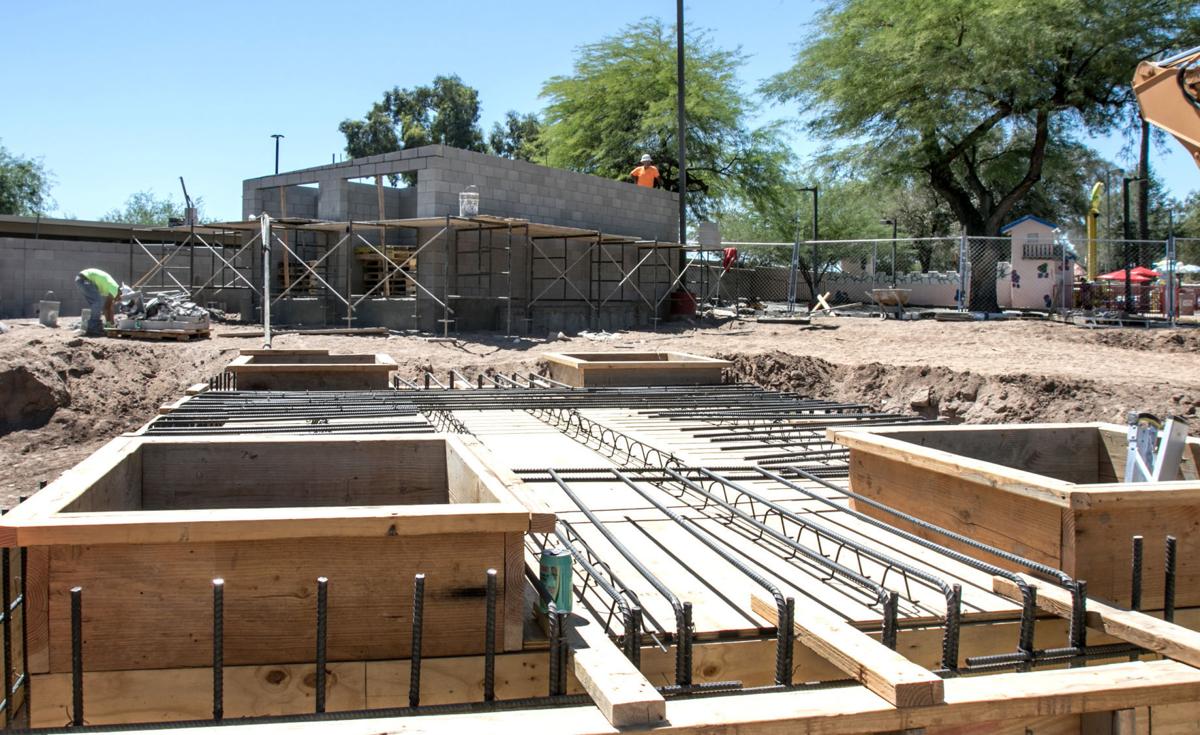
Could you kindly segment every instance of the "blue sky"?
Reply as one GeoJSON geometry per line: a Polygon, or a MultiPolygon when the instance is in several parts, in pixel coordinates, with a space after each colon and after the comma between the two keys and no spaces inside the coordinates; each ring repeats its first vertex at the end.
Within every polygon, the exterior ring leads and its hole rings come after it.
{"type": "MultiPolygon", "coordinates": [[[[540,110],[539,90],[549,76],[570,72],[574,49],[649,15],[674,19],[672,0],[581,2],[541,0],[430,2],[319,2],[312,0],[186,3],[0,0],[0,15],[5,21],[5,64],[0,73],[0,143],[14,153],[41,158],[55,176],[56,213],[92,219],[122,204],[130,193],[148,189],[180,199],[178,177],[182,174],[193,197],[203,197],[208,218],[239,218],[241,179],[273,172],[273,133],[283,133],[281,170],[328,163],[345,145],[336,125],[344,118],[361,116],[386,88],[426,83],[439,73],[456,73],[480,91],[485,130],[508,110],[540,110]]],[[[687,5],[688,22],[708,28],[723,47],[741,46],[751,57],[741,76],[749,93],[760,80],[788,66],[796,43],[804,37],[817,4],[798,0],[691,0],[687,5]]],[[[1173,141],[1155,153],[1155,165],[1175,197],[1200,187],[1196,168],[1173,141]]],[[[1116,139],[1091,141],[1106,156],[1115,160],[1123,143],[1116,139]]],[[[762,108],[759,122],[796,115],[794,108],[762,108]]],[[[794,146],[803,155],[815,147],[798,136],[794,146]]]]}

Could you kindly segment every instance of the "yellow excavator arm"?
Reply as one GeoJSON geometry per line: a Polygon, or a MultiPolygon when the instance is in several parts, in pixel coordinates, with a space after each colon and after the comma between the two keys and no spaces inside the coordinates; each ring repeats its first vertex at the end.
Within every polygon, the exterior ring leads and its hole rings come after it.
{"type": "Polygon", "coordinates": [[[1188,151],[1200,167],[1200,46],[1157,62],[1145,61],[1138,65],[1133,82],[1133,90],[1140,106],[1143,118],[1148,122],[1172,134],[1188,151]]]}

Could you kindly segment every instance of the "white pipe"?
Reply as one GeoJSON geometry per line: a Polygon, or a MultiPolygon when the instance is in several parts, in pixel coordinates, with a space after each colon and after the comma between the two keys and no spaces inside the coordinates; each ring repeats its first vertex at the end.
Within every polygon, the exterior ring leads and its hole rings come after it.
{"type": "Polygon", "coordinates": [[[263,297],[262,305],[263,327],[265,341],[264,349],[271,349],[270,291],[271,271],[270,266],[271,262],[270,253],[270,216],[264,212],[260,218],[260,235],[262,244],[263,262],[263,297]]]}

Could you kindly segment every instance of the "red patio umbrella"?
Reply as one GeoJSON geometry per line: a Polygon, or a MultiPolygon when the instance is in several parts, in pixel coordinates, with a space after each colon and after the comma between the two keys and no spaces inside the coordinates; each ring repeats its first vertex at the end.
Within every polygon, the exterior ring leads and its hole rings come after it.
{"type": "Polygon", "coordinates": [[[1148,278],[1156,278],[1160,277],[1160,273],[1144,266],[1138,266],[1131,269],[1131,273],[1147,277],[1148,278]]]}
{"type": "MultiPolygon", "coordinates": [[[[1121,269],[1097,276],[1097,280],[1120,281],[1126,281],[1126,275],[1124,269],[1121,269]]],[[[1142,283],[1149,282],[1152,278],[1140,273],[1135,269],[1131,269],[1130,278],[1130,283],[1142,283]]]]}

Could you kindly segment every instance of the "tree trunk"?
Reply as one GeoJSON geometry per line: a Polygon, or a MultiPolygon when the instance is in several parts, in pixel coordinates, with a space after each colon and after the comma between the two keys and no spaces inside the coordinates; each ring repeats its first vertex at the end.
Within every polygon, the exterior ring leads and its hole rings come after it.
{"type": "Polygon", "coordinates": [[[1138,184],[1137,209],[1138,229],[1138,239],[1141,240],[1133,250],[1136,255],[1137,265],[1149,265],[1147,255],[1148,244],[1144,242],[1150,238],[1149,223],[1149,148],[1150,135],[1149,124],[1144,118],[1141,122],[1141,132],[1139,158],[1137,175],[1139,179],[1138,184]]]}

